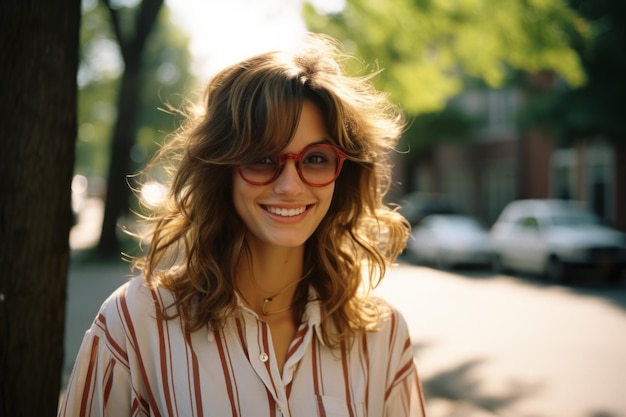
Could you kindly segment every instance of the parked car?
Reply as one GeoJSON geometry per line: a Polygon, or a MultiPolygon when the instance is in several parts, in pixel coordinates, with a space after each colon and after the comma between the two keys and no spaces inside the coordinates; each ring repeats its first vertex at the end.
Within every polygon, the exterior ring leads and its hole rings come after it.
{"type": "Polygon", "coordinates": [[[401,200],[399,212],[408,220],[411,226],[415,226],[425,217],[432,214],[457,214],[461,212],[444,196],[437,194],[418,192],[413,192],[405,195],[401,200]]]}
{"type": "Polygon", "coordinates": [[[605,272],[607,277],[619,277],[626,263],[626,234],[603,224],[597,216],[577,202],[568,200],[539,199],[513,201],[507,205],[491,228],[491,235],[494,248],[493,266],[496,271],[510,270],[541,274],[548,279],[555,282],[567,281],[571,267],[587,267],[598,268],[605,272]]]}
{"type": "Polygon", "coordinates": [[[424,217],[420,223],[412,228],[411,237],[407,243],[407,253],[411,259],[420,263],[433,264],[439,268],[445,269],[460,266],[468,266],[472,265],[489,266],[492,258],[492,250],[489,233],[477,220],[470,216],[459,214],[434,214],[424,217]]]}

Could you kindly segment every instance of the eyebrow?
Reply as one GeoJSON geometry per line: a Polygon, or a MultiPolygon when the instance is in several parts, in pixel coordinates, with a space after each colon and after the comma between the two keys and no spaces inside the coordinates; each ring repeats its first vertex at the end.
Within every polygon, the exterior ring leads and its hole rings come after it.
{"type": "Polygon", "coordinates": [[[324,139],[314,142],[312,142],[306,145],[302,148],[301,149],[303,150],[309,147],[317,145],[324,144],[333,146],[337,146],[333,144],[330,139],[324,139]]]}

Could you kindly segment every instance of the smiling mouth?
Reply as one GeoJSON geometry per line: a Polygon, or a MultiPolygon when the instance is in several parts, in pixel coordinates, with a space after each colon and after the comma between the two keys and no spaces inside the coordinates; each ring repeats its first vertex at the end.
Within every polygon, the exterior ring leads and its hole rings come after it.
{"type": "Polygon", "coordinates": [[[284,217],[292,217],[300,215],[307,210],[307,206],[296,208],[283,208],[267,206],[262,206],[265,210],[272,214],[284,217]]]}

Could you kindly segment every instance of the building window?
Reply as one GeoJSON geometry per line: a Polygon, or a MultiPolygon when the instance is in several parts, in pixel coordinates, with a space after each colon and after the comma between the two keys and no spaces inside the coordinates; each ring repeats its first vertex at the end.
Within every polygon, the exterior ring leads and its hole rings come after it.
{"type": "Polygon", "coordinates": [[[586,172],[587,202],[589,207],[603,219],[609,222],[614,220],[613,204],[614,186],[613,178],[614,166],[614,156],[611,147],[606,142],[601,139],[596,139],[588,144],[586,154],[586,172]]]}
{"type": "Polygon", "coordinates": [[[554,151],[551,157],[551,185],[550,190],[552,196],[556,198],[569,200],[578,198],[575,179],[576,177],[577,161],[574,149],[569,148],[567,149],[559,149],[554,151]]]}
{"type": "Polygon", "coordinates": [[[614,219],[614,157],[612,148],[604,141],[600,139],[594,139],[593,141],[580,144],[578,150],[571,148],[555,150],[551,158],[551,195],[556,198],[581,200],[593,211],[610,224],[614,219]],[[576,182],[579,177],[581,182],[576,182]]]}
{"type": "Polygon", "coordinates": [[[516,174],[514,169],[515,165],[513,161],[505,160],[501,160],[485,168],[483,180],[485,185],[483,189],[484,212],[487,223],[490,224],[495,220],[507,203],[515,199],[516,195],[516,174]]]}

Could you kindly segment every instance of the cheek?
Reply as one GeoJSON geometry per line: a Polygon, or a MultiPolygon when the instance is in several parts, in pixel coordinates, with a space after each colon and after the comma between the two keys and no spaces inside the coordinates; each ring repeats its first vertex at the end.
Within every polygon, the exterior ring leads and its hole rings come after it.
{"type": "Polygon", "coordinates": [[[247,199],[247,190],[246,184],[242,184],[243,181],[239,178],[236,177],[233,179],[232,194],[233,205],[236,213],[241,219],[244,215],[244,211],[246,206],[245,203],[247,199]]]}
{"type": "Polygon", "coordinates": [[[327,187],[328,189],[323,190],[318,194],[318,198],[323,208],[324,216],[327,214],[332,203],[335,189],[335,185],[333,184],[327,187]]]}

